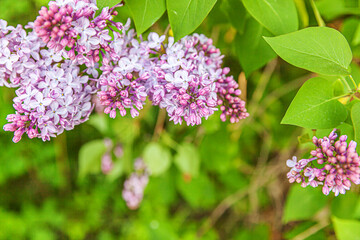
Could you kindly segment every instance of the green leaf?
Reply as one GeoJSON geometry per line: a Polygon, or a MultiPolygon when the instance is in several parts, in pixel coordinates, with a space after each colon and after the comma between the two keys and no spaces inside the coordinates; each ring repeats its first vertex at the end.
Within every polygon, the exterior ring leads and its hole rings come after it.
{"type": "Polygon", "coordinates": [[[276,57],[275,53],[262,37],[263,36],[270,36],[271,34],[265,29],[255,20],[252,18],[250,18],[246,21],[244,33],[238,33],[235,40],[236,53],[239,59],[241,65],[244,71],[246,76],[248,76],[254,71],[258,69],[263,66],[272,59],[276,57]]]}
{"type": "Polygon", "coordinates": [[[151,143],[146,146],[144,150],[143,157],[145,162],[149,168],[150,172],[153,176],[157,176],[162,174],[163,173],[170,167],[171,161],[171,154],[169,150],[170,149],[165,148],[158,143],[151,143]]]}
{"type": "MultiPolygon", "coordinates": [[[[339,130],[341,135],[346,135],[348,136],[347,143],[348,143],[352,140],[354,140],[354,130],[353,126],[349,124],[344,122],[345,123],[339,124],[341,125],[334,127],[339,130]]],[[[331,131],[333,130],[332,128],[331,131]]],[[[329,132],[330,134],[330,131],[329,132]]]]}
{"type": "Polygon", "coordinates": [[[299,16],[302,22],[302,26],[304,27],[308,27],[309,23],[309,17],[308,12],[306,6],[305,0],[294,0],[296,6],[299,13],[299,16]]]}
{"type": "MultiPolygon", "coordinates": [[[[297,224],[289,231],[284,234],[284,238],[287,239],[295,239],[296,236],[308,230],[309,228],[314,226],[315,224],[316,226],[316,222],[309,221],[305,221],[297,224]]],[[[324,231],[319,231],[306,238],[303,240],[328,240],[324,231]]]]}
{"type": "Polygon", "coordinates": [[[351,111],[351,117],[354,128],[354,132],[355,138],[354,140],[358,143],[360,143],[360,103],[356,103],[352,108],[351,111]]]}
{"type": "Polygon", "coordinates": [[[335,233],[338,240],[360,240],[360,221],[344,219],[336,218],[338,217],[333,216],[332,219],[334,226],[335,233]]]}
{"type": "Polygon", "coordinates": [[[118,179],[123,174],[124,170],[124,163],[123,159],[119,160],[119,159],[116,161],[114,161],[112,170],[106,175],[107,180],[110,182],[112,182],[118,179]]]}
{"type": "Polygon", "coordinates": [[[199,147],[200,154],[202,159],[206,159],[203,164],[205,168],[211,171],[219,173],[227,173],[232,167],[233,161],[236,157],[238,152],[238,146],[231,144],[230,136],[226,130],[226,129],[221,130],[223,131],[218,131],[212,134],[208,134],[204,136],[204,138],[199,147]],[[225,147],[219,147],[218,142],[221,142],[225,147]]]}
{"type": "Polygon", "coordinates": [[[357,45],[360,43],[360,25],[359,23],[354,34],[354,39],[353,37],[352,45],[356,46],[357,45]]]}
{"type": "Polygon", "coordinates": [[[291,32],[298,30],[298,20],[297,13],[294,1],[284,0],[243,0],[243,4],[250,14],[261,24],[271,32],[275,35],[285,34],[291,32]]]}
{"type": "Polygon", "coordinates": [[[98,114],[96,115],[92,115],[87,123],[91,125],[95,128],[102,134],[106,136],[107,135],[109,131],[109,127],[108,118],[103,114],[98,114]]]}
{"type": "Polygon", "coordinates": [[[358,201],[358,195],[352,192],[349,192],[344,195],[334,198],[331,203],[331,212],[334,216],[342,218],[353,218],[356,212],[355,209],[356,206],[358,201]],[[349,207],[349,206],[353,206],[354,207],[349,207]]]}
{"type": "Polygon", "coordinates": [[[101,158],[104,153],[105,153],[106,149],[106,147],[103,140],[96,140],[89,142],[82,146],[79,152],[79,177],[82,178],[91,173],[96,173],[100,172],[101,168],[101,158]]]}
{"type": "Polygon", "coordinates": [[[216,191],[214,185],[208,177],[204,174],[200,174],[200,175],[190,180],[185,180],[180,174],[177,178],[177,187],[180,193],[184,198],[192,207],[197,208],[209,208],[216,203],[216,191]]]}
{"type": "Polygon", "coordinates": [[[320,12],[322,17],[329,21],[338,17],[342,15],[349,14],[360,14],[360,9],[358,5],[358,1],[340,0],[317,0],[315,2],[319,11],[320,12]]]}
{"type": "Polygon", "coordinates": [[[258,239],[265,240],[270,239],[270,228],[268,225],[262,224],[258,224],[260,225],[252,226],[251,228],[247,228],[241,229],[240,230],[236,235],[235,233],[235,240],[251,240],[258,239]]]}
{"type": "Polygon", "coordinates": [[[341,33],[334,29],[326,27],[309,27],[295,32],[280,36],[270,38],[265,36],[265,39],[268,43],[280,57],[294,66],[325,75],[349,75],[348,67],[352,60],[352,53],[350,47],[345,38],[341,33]]]}
{"type": "Polygon", "coordinates": [[[221,3],[221,9],[225,14],[232,25],[239,33],[243,33],[245,25],[247,14],[246,10],[243,5],[241,1],[242,0],[223,0],[221,3]]]}
{"type": "Polygon", "coordinates": [[[170,24],[174,33],[175,41],[176,41],[187,35],[196,29],[202,22],[216,3],[216,0],[167,0],[167,8],[170,24]]]}
{"type": "Polygon", "coordinates": [[[315,77],[306,81],[300,89],[290,105],[284,117],[281,122],[283,124],[289,124],[299,126],[306,128],[317,129],[332,128],[337,126],[347,118],[347,110],[337,99],[333,97],[333,91],[331,81],[319,77],[315,77]]]}
{"type": "Polygon", "coordinates": [[[348,18],[344,19],[344,21],[341,28],[341,32],[350,44],[352,45],[353,40],[355,36],[356,29],[358,28],[359,22],[357,17],[350,17],[352,18],[348,18]]]}
{"type": "Polygon", "coordinates": [[[290,221],[305,220],[309,219],[314,216],[315,213],[322,209],[325,205],[327,201],[326,196],[322,194],[321,189],[317,188],[313,188],[310,186],[303,188],[298,184],[297,185],[293,185],[288,194],[285,205],[283,217],[283,221],[286,223],[290,221]]]}
{"type": "Polygon", "coordinates": [[[176,156],[175,157],[174,161],[176,165],[182,173],[191,175],[192,176],[197,176],[199,171],[200,159],[197,149],[191,144],[187,143],[183,143],[178,147],[176,156]]]}
{"type": "Polygon", "coordinates": [[[128,7],[131,13],[133,19],[135,23],[136,30],[138,35],[142,34],[145,31],[155,23],[164,13],[166,9],[166,7],[165,0],[126,0],[126,4],[128,7]]]}
{"type": "Polygon", "coordinates": [[[101,12],[102,9],[106,7],[109,7],[110,8],[120,3],[122,1],[120,0],[97,0],[97,6],[99,10],[97,11],[101,12]]]}

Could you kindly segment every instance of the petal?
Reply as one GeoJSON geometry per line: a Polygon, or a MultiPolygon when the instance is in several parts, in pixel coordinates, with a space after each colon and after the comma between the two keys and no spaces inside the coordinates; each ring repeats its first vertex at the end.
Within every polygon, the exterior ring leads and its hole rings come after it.
{"type": "Polygon", "coordinates": [[[43,100],[43,105],[46,106],[50,105],[53,100],[52,98],[46,98],[44,99],[43,100]]]}

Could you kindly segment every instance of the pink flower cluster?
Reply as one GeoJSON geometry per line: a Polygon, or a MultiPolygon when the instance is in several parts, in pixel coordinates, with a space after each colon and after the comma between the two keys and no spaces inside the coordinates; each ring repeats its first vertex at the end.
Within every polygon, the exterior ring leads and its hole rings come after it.
{"type": "Polygon", "coordinates": [[[331,190],[333,191],[337,197],[339,193],[344,194],[346,190],[349,190],[352,182],[356,185],[360,183],[360,159],[356,151],[356,142],[352,141],[347,145],[347,136],[343,135],[339,137],[336,133],[336,129],[334,129],[329,136],[319,139],[314,136],[313,138],[313,142],[316,147],[316,149],[310,152],[312,158],[306,159],[301,159],[298,163],[296,157],[287,161],[287,166],[291,168],[287,175],[290,183],[296,182],[300,183],[304,187],[311,185],[313,188],[323,184],[322,191],[327,196],[331,190]]]}
{"type": "Polygon", "coordinates": [[[14,132],[13,142],[19,142],[25,132],[30,138],[40,137],[45,141],[86,121],[94,108],[93,99],[94,94],[98,97],[97,101],[111,118],[116,118],[118,111],[124,117],[129,111],[132,117],[137,117],[148,97],[153,104],[166,109],[171,121],[178,125],[184,121],[189,125],[198,125],[220,108],[222,122],[228,117],[233,124],[248,116],[244,102],[238,97],[241,93],[233,77],[227,76],[230,68],[221,68],[223,55],[212,44],[212,40],[202,35],[195,34],[184,38],[175,43],[172,37],[166,38],[155,33],[150,33],[147,40],[136,39],[135,31],[131,29],[129,20],[125,25],[112,19],[118,14],[115,10],[121,3],[112,8],[104,8],[99,16],[95,17],[96,7],[95,0],[58,0],[50,2],[48,8],[42,7],[36,20],[28,24],[29,34],[19,25],[15,28],[7,25],[6,21],[0,20],[0,47],[4,50],[0,51],[0,86],[13,87],[18,88],[14,100],[15,114],[10,114],[7,118],[9,123],[4,126],[4,130],[14,132]]]}
{"type": "Polygon", "coordinates": [[[148,183],[149,179],[149,173],[147,168],[144,162],[141,158],[137,158],[134,163],[134,170],[135,170],[130,176],[124,183],[124,186],[122,194],[123,198],[126,202],[126,203],[129,208],[134,210],[138,208],[143,198],[144,192],[144,190],[148,183]]]}
{"type": "Polygon", "coordinates": [[[202,118],[207,118],[220,108],[222,112],[221,120],[225,121],[228,115],[232,123],[248,117],[244,102],[238,97],[241,93],[233,77],[226,76],[229,72],[229,68],[221,68],[223,57],[218,49],[212,45],[212,40],[207,38],[203,35],[194,34],[193,36],[187,36],[175,44],[173,38],[169,37],[167,45],[164,42],[166,38],[155,33],[150,33],[147,41],[138,42],[134,37],[133,31],[129,31],[127,35],[122,36],[118,33],[114,43],[110,45],[110,50],[104,57],[102,69],[103,73],[99,79],[101,90],[98,95],[105,108],[104,112],[111,115],[109,117],[116,117],[117,109],[123,117],[126,113],[126,108],[130,108],[130,112],[133,117],[137,116],[145,103],[145,98],[149,97],[153,104],[166,109],[171,120],[180,125],[183,121],[192,126],[201,124],[202,118]]]}
{"type": "Polygon", "coordinates": [[[89,76],[81,73],[78,65],[72,63],[67,57],[66,52],[62,51],[56,53],[51,49],[44,48],[44,42],[33,32],[27,34],[20,24],[17,28],[8,27],[8,31],[3,31],[1,41],[3,44],[3,55],[0,59],[0,68],[4,74],[1,78],[1,83],[9,87],[18,87],[13,105],[17,113],[8,115],[7,120],[10,122],[4,126],[4,131],[14,131],[14,136],[13,141],[17,142],[21,140],[23,134],[25,133],[31,138],[40,137],[45,141],[61,133],[65,130],[71,130],[77,125],[87,120],[93,108],[91,101],[91,96],[95,91],[94,84],[89,83],[89,76]]]}
{"type": "Polygon", "coordinates": [[[153,104],[166,109],[171,120],[180,124],[184,121],[189,125],[197,125],[201,124],[202,118],[206,119],[221,107],[222,114],[221,119],[225,122],[227,114],[231,117],[230,122],[236,122],[248,116],[245,106],[245,102],[236,97],[241,94],[237,84],[232,77],[225,77],[229,72],[229,68],[221,68],[223,57],[218,49],[212,45],[212,40],[202,35],[195,34],[185,37],[178,42],[174,43],[174,39],[170,37],[167,44],[163,44],[165,36],[159,37],[157,34],[153,33],[149,35],[147,43],[152,54],[159,56],[152,61],[154,65],[149,73],[144,85],[148,91],[149,97],[153,104]],[[161,51],[165,48],[165,52],[161,51]]]}

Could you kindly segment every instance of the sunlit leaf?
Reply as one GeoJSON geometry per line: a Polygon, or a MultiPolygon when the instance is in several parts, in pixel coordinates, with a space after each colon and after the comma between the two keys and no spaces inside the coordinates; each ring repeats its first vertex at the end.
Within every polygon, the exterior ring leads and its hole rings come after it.
{"type": "Polygon", "coordinates": [[[304,83],[290,105],[281,123],[284,124],[290,124],[312,129],[318,129],[331,128],[335,127],[345,120],[347,116],[347,110],[333,95],[333,89],[330,81],[319,77],[310,79],[304,83]]]}
{"type": "Polygon", "coordinates": [[[126,4],[128,7],[131,13],[133,20],[134,20],[137,33],[139,35],[141,34],[155,23],[164,13],[166,9],[166,7],[165,0],[126,0],[126,4]]]}
{"type": "Polygon", "coordinates": [[[297,13],[294,1],[284,0],[243,0],[243,4],[248,11],[255,19],[272,33],[276,35],[284,34],[298,30],[298,20],[297,13]]]}
{"type": "Polygon", "coordinates": [[[189,34],[197,28],[208,14],[215,4],[217,0],[167,0],[167,8],[169,19],[174,35],[176,41],[189,34]]]}
{"type": "Polygon", "coordinates": [[[88,174],[92,173],[96,173],[100,172],[101,168],[101,158],[105,151],[106,151],[106,147],[103,140],[94,140],[83,145],[80,150],[79,155],[79,177],[83,177],[88,174]]]}
{"type": "Polygon", "coordinates": [[[325,75],[349,75],[349,71],[348,69],[352,59],[352,53],[350,47],[345,38],[341,33],[334,29],[326,27],[310,27],[291,33],[275,37],[265,37],[265,39],[279,56],[294,66],[325,75]]]}
{"type": "Polygon", "coordinates": [[[171,154],[169,150],[158,143],[150,143],[145,147],[143,155],[144,160],[148,167],[152,175],[155,176],[159,175],[163,173],[170,167],[171,161],[171,154]]]}

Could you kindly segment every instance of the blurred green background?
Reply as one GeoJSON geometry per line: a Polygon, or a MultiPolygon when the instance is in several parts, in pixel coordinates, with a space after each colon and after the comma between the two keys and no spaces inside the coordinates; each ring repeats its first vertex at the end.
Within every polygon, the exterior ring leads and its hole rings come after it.
{"type": "MultiPolygon", "coordinates": [[[[299,145],[298,136],[302,135],[302,129],[280,124],[281,119],[299,87],[311,76],[308,72],[295,68],[276,58],[261,60],[262,48],[246,49],[246,43],[260,40],[262,31],[257,35],[241,23],[241,19],[250,25],[255,23],[247,14],[239,15],[240,20],[228,14],[234,1],[224,0],[218,2],[204,22],[196,31],[211,37],[225,56],[224,65],[231,67],[231,72],[241,83],[247,96],[247,107],[251,116],[237,124],[222,123],[217,113],[198,127],[179,126],[169,122],[164,113],[149,103],[136,119],[118,117],[114,120],[105,115],[94,113],[87,122],[45,144],[39,139],[30,140],[26,137],[15,145],[11,140],[12,134],[1,130],[0,139],[0,239],[97,239],[101,240],[124,239],[134,240],[209,239],[301,239],[336,239],[333,224],[345,224],[342,219],[360,219],[360,205],[357,188],[338,198],[322,196],[320,189],[291,187],[286,178],[287,169],[285,162],[294,155],[301,157],[307,150],[299,145]],[[133,170],[132,165],[135,158],[142,156],[150,143],[158,145],[171,156],[165,159],[169,164],[156,174],[152,175],[145,191],[143,201],[138,210],[129,210],[122,198],[123,182],[133,170]],[[124,155],[117,159],[113,154],[114,168],[108,176],[100,172],[100,165],[104,139],[111,139],[114,145],[119,144],[123,147],[124,155]],[[244,58],[254,59],[255,64],[248,66],[241,64],[244,58]],[[241,72],[247,70],[247,81],[241,72]],[[263,68],[253,71],[265,64],[263,68]]],[[[319,7],[328,25],[341,29],[350,42],[357,30],[359,9],[352,6],[340,10],[341,1],[318,1],[319,7]]],[[[10,25],[24,24],[35,19],[41,6],[47,6],[47,0],[0,0],[0,19],[6,19],[10,25]]],[[[0,125],[4,126],[7,114],[13,113],[12,102],[14,89],[0,88],[0,125]]],[[[152,31],[163,32],[168,24],[167,18],[163,17],[152,27],[152,31]]],[[[128,12],[124,6],[117,19],[126,20],[128,12]]],[[[314,16],[308,11],[309,25],[316,25],[314,16]]],[[[161,164],[162,160],[154,157],[152,164],[161,164]]],[[[350,221],[358,229],[358,221],[350,221]]],[[[358,48],[355,43],[352,48],[355,53],[358,48]]],[[[305,11],[310,8],[306,2],[305,11]]]]}

